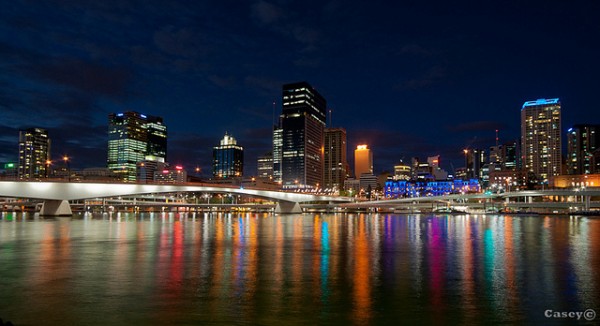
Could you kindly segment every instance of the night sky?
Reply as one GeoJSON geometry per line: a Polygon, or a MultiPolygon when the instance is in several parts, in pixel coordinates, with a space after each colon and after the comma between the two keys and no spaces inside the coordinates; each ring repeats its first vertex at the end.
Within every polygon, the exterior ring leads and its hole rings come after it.
{"type": "Polygon", "coordinates": [[[278,114],[281,109],[281,85],[288,82],[308,81],[325,97],[332,112],[332,126],[347,129],[349,159],[353,167],[353,151],[358,143],[366,143],[373,149],[375,172],[389,171],[398,160],[442,154],[442,168],[462,167],[462,148],[494,146],[495,129],[500,129],[500,142],[519,137],[520,109],[524,101],[559,97],[562,103],[563,133],[575,123],[600,123],[600,106],[595,97],[600,89],[600,1],[465,1],[458,5],[448,1],[130,1],[5,1],[0,12],[0,162],[17,161],[19,128],[46,127],[52,140],[52,158],[66,154],[72,157],[72,167],[106,167],[107,114],[131,110],[163,117],[169,133],[168,161],[192,169],[199,164],[210,175],[212,149],[227,131],[245,148],[245,175],[256,174],[256,157],[272,149],[273,100],[278,114]]]}

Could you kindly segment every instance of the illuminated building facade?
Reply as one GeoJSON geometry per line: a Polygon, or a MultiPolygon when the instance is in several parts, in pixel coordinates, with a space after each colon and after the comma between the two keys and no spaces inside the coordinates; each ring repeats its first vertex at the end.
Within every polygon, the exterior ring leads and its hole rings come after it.
{"type": "Polygon", "coordinates": [[[154,177],[155,172],[163,170],[167,168],[168,164],[164,162],[162,162],[151,160],[145,160],[137,163],[137,183],[153,183],[155,178],[154,177]]]}
{"type": "Polygon", "coordinates": [[[411,178],[411,167],[408,165],[402,162],[398,164],[394,165],[394,172],[393,179],[396,180],[410,180],[411,178]]]}
{"type": "Polygon", "coordinates": [[[154,172],[154,182],[162,184],[179,184],[187,182],[187,173],[182,166],[176,165],[178,166],[164,168],[161,170],[154,172]]]}
{"type": "Polygon", "coordinates": [[[561,104],[558,98],[553,99],[539,99],[535,101],[529,101],[524,103],[521,110],[521,152],[523,167],[526,171],[533,172],[540,183],[547,183],[550,177],[560,175],[562,162],[561,151],[561,104]]]}
{"type": "Polygon", "coordinates": [[[358,145],[354,152],[355,164],[355,179],[360,179],[362,173],[373,174],[373,156],[371,151],[368,146],[363,144],[364,145],[358,145]]]}
{"type": "Polygon", "coordinates": [[[33,179],[44,178],[48,177],[49,170],[50,150],[50,140],[47,132],[45,129],[37,128],[30,128],[28,129],[19,131],[19,149],[18,172],[18,178],[26,180],[33,179]]]}
{"type": "Polygon", "coordinates": [[[257,160],[257,177],[259,178],[271,180],[273,179],[273,166],[274,168],[273,159],[273,154],[274,153],[270,152],[262,156],[259,156],[257,160]]]}
{"type": "Polygon", "coordinates": [[[273,130],[273,180],[275,183],[282,184],[282,169],[283,147],[283,129],[279,126],[275,126],[273,130]]]}
{"type": "Polygon", "coordinates": [[[346,130],[342,128],[329,128],[325,130],[324,143],[324,181],[323,188],[338,189],[338,190],[342,188],[346,179],[347,159],[346,130]]]}
{"type": "Polygon", "coordinates": [[[477,193],[481,191],[481,187],[478,179],[471,179],[469,180],[437,181],[423,181],[415,180],[411,181],[403,180],[389,180],[385,182],[384,191],[384,196],[387,198],[401,198],[412,197],[435,196],[439,196],[451,194],[468,193],[477,193]]]}
{"type": "Polygon", "coordinates": [[[597,173],[594,160],[594,152],[600,148],[600,135],[597,133],[600,132],[600,125],[578,124],[569,129],[567,133],[568,158],[567,163],[568,174],[572,175],[597,173]]]}
{"type": "Polygon", "coordinates": [[[282,112],[281,117],[282,139],[282,183],[284,188],[313,188],[323,183],[324,129],[326,125],[326,100],[309,84],[304,82],[282,85],[282,112]]]}
{"type": "Polygon", "coordinates": [[[226,133],[224,137],[220,142],[220,145],[213,147],[213,176],[217,178],[243,177],[243,148],[237,144],[236,139],[226,133]]]}
{"type": "Polygon", "coordinates": [[[109,113],[108,141],[108,168],[116,174],[122,179],[128,181],[136,181],[137,177],[137,164],[145,160],[152,160],[160,162],[166,162],[167,144],[167,129],[163,122],[163,117],[149,116],[132,111],[121,113],[109,113]]]}

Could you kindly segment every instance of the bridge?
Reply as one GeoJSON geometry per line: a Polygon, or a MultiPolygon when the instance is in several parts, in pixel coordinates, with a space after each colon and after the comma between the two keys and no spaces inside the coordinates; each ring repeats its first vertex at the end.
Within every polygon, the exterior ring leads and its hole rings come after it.
{"type": "Polygon", "coordinates": [[[69,201],[99,198],[153,194],[187,192],[226,193],[251,196],[276,201],[275,213],[302,213],[299,203],[308,202],[349,202],[353,199],[347,197],[315,195],[302,193],[222,186],[192,183],[172,185],[160,184],[98,183],[47,182],[17,181],[0,181],[0,197],[9,197],[44,200],[40,215],[60,216],[65,215],[73,215],[69,201]]]}
{"type": "Polygon", "coordinates": [[[465,205],[478,208],[485,207],[485,203],[502,203],[504,207],[523,208],[564,208],[573,206],[578,207],[585,211],[589,211],[591,207],[597,208],[600,207],[600,203],[596,202],[591,202],[591,197],[600,197],[600,188],[597,187],[593,188],[529,190],[500,193],[455,194],[440,196],[432,196],[401,198],[342,204],[341,207],[352,208],[404,208],[418,204],[433,203],[456,204],[461,203],[465,205]],[[545,197],[558,199],[558,200],[543,202],[534,202],[533,197],[545,197]],[[575,201],[567,201],[568,197],[575,198],[575,201]],[[476,203],[469,203],[468,200],[476,200],[476,203]],[[516,201],[509,201],[516,198],[516,201]]]}

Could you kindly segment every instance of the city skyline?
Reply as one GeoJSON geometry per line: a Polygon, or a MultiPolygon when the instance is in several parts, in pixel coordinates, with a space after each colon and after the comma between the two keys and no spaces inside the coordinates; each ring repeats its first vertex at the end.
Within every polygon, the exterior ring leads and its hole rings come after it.
{"type": "Polygon", "coordinates": [[[594,58],[600,53],[596,40],[600,30],[593,14],[598,5],[590,1],[575,5],[558,2],[505,3],[494,7],[448,4],[367,4],[330,2],[302,8],[301,4],[257,1],[233,8],[224,4],[190,4],[174,3],[167,6],[150,3],[138,6],[128,2],[92,4],[17,3],[0,13],[0,57],[4,63],[0,86],[0,104],[5,116],[0,125],[0,161],[17,161],[18,130],[34,127],[47,129],[53,142],[52,153],[55,158],[67,153],[73,167],[102,167],[106,159],[106,116],[112,112],[135,111],[162,117],[169,128],[169,163],[184,165],[189,171],[199,164],[209,175],[212,149],[226,130],[233,133],[246,150],[247,173],[256,170],[256,158],[271,150],[273,121],[281,112],[280,88],[285,83],[306,80],[326,98],[332,113],[328,126],[346,128],[349,148],[365,142],[374,151],[375,172],[390,171],[401,158],[441,155],[445,164],[453,162],[457,168],[463,160],[463,148],[488,148],[495,143],[495,132],[498,128],[501,143],[519,138],[519,110],[524,101],[560,97],[563,108],[562,136],[574,123],[598,123],[593,78],[600,70],[594,58]]]}

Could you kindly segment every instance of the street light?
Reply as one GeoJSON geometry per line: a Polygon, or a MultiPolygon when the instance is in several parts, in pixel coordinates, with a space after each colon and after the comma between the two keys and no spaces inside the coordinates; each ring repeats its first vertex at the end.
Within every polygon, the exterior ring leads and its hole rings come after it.
{"type": "Polygon", "coordinates": [[[64,154],[63,159],[67,168],[68,179],[69,183],[71,180],[70,169],[69,158],[66,154],[65,156],[64,154]]]}
{"type": "Polygon", "coordinates": [[[47,179],[49,176],[49,171],[51,163],[51,160],[46,160],[46,169],[45,173],[47,175],[45,175],[47,179]]]}

